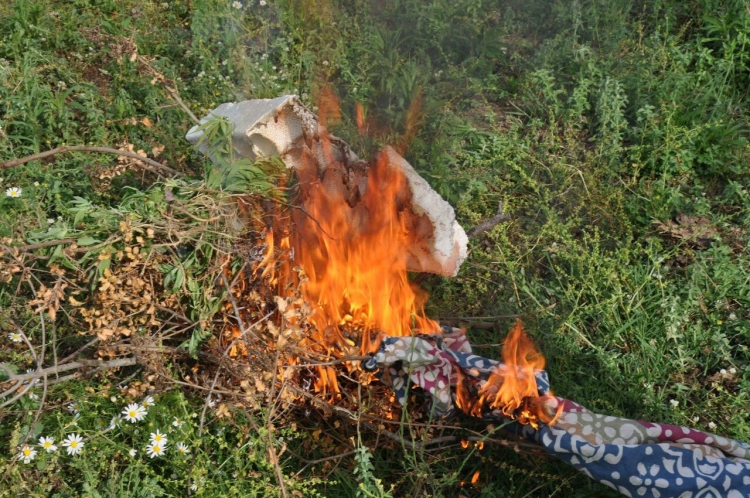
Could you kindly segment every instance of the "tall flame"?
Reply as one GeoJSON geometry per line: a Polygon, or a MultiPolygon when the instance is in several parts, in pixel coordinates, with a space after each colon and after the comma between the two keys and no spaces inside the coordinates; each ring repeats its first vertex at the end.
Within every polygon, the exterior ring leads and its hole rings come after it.
{"type": "Polygon", "coordinates": [[[406,262],[406,249],[413,241],[402,212],[409,191],[403,174],[387,163],[387,155],[381,154],[369,168],[367,175],[367,189],[354,207],[350,206],[340,191],[326,187],[325,179],[312,181],[306,190],[308,196],[304,204],[309,217],[298,230],[295,251],[297,258],[308,279],[301,287],[307,301],[316,304],[319,310],[311,319],[318,331],[314,339],[329,347],[346,343],[342,335],[342,326],[362,332],[362,351],[369,352],[379,330],[393,336],[410,335],[415,328],[432,333],[439,330],[437,323],[426,318],[423,311],[424,295],[408,281],[406,262]]]}

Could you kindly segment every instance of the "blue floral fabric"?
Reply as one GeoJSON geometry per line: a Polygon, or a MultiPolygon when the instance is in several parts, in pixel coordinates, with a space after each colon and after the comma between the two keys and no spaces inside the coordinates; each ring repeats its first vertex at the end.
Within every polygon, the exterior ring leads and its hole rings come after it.
{"type": "MultiPolygon", "coordinates": [[[[571,401],[548,395],[550,386],[546,371],[536,371],[535,378],[540,396],[547,396],[545,403],[553,408],[560,407],[559,416],[552,425],[540,424],[538,428],[512,423],[508,427],[541,444],[547,452],[571,465],[585,474],[629,497],[678,498],[750,498],[750,445],[691,428],[633,420],[593,413],[571,401]]],[[[505,367],[500,362],[472,354],[471,347],[461,330],[444,326],[442,335],[422,335],[410,337],[385,337],[378,351],[363,366],[368,369],[380,371],[382,381],[393,387],[400,402],[405,403],[408,388],[413,384],[423,389],[431,398],[435,414],[446,416],[455,411],[455,385],[461,378],[480,389],[494,369],[505,367]]],[[[507,421],[499,411],[489,411],[489,416],[507,421]]]]}

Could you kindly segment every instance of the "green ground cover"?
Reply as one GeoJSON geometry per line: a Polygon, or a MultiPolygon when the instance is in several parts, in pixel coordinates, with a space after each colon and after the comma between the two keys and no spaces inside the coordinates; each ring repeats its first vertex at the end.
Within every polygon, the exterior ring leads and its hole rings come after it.
{"type": "MultiPolygon", "coordinates": [[[[500,201],[512,218],[471,243],[470,256],[456,279],[427,278],[428,312],[433,317],[490,316],[494,326],[468,329],[480,353],[497,358],[499,344],[517,315],[545,354],[554,392],[598,412],[690,426],[750,442],[750,253],[747,249],[750,221],[748,121],[750,114],[750,11],[742,0],[580,1],[385,0],[380,1],[68,0],[0,2],[0,162],[67,145],[86,145],[141,150],[189,177],[162,181],[109,155],[74,152],[0,170],[0,245],[35,244],[72,237],[85,249],[75,260],[94,284],[105,272],[103,251],[118,250],[126,219],[142,237],[165,237],[179,220],[193,219],[182,235],[193,250],[182,267],[167,255],[149,270],[170,275],[171,292],[197,312],[190,319],[203,323],[216,311],[216,302],[202,285],[210,274],[208,246],[226,249],[233,224],[223,209],[235,194],[213,176],[205,161],[183,138],[193,121],[165,87],[174,88],[197,117],[223,102],[296,93],[314,110],[321,89],[332,87],[341,99],[342,121],[335,130],[363,157],[384,143],[407,142],[406,157],[455,208],[460,222],[468,228],[493,215],[500,201]],[[167,186],[188,215],[178,220],[161,219],[167,186]],[[370,130],[362,137],[355,126],[356,104],[361,103],[370,130]],[[218,216],[209,230],[194,219],[218,216]]],[[[183,496],[188,492],[206,496],[281,496],[276,466],[269,458],[268,445],[284,452],[278,463],[291,496],[617,496],[551,458],[487,444],[482,451],[451,448],[439,452],[381,449],[361,439],[351,441],[354,454],[309,466],[306,459],[329,457],[337,444],[335,426],[317,422],[279,427],[269,439],[266,409],[223,416],[212,408],[203,416],[204,398],[190,390],[159,391],[145,421],[108,429],[109,420],[131,401],[141,401],[150,380],[145,372],[130,379],[113,376],[55,384],[43,395],[39,386],[0,410],[0,496],[183,496]],[[28,465],[16,457],[21,441],[52,435],[59,448],[65,436],[75,432],[91,436],[78,456],[40,451],[28,465]],[[169,431],[170,443],[186,442],[191,453],[147,457],[148,432],[169,431]],[[479,470],[477,485],[463,485],[479,470]]],[[[34,249],[36,279],[28,287],[5,257],[0,270],[0,363],[23,369],[36,366],[27,346],[11,337],[18,323],[36,345],[54,332],[54,355],[69,356],[90,340],[81,322],[62,315],[52,324],[36,312],[34,288],[54,280],[50,267],[66,260],[59,245],[34,249]]],[[[275,173],[269,165],[239,172],[236,187],[262,193],[275,173]]],[[[184,344],[196,355],[212,334],[209,326],[184,332],[184,344]]]]}

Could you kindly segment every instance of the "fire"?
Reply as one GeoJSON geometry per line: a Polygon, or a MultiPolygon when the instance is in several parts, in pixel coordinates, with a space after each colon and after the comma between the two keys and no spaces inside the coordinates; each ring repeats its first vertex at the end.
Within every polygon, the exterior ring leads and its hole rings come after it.
{"type": "MultiPolygon", "coordinates": [[[[410,208],[410,190],[406,179],[401,171],[389,163],[387,154],[380,154],[368,164],[356,164],[358,179],[366,184],[366,188],[358,188],[350,178],[351,173],[336,155],[331,145],[333,138],[323,132],[321,138],[325,158],[315,157],[304,157],[304,167],[297,169],[300,195],[296,201],[300,208],[292,211],[294,225],[290,235],[294,258],[292,264],[302,269],[301,291],[305,300],[316,309],[309,321],[315,327],[309,338],[299,345],[320,353],[341,357],[359,343],[360,355],[377,350],[381,335],[400,336],[411,335],[415,329],[428,333],[440,333],[439,324],[425,317],[423,308],[427,295],[409,282],[407,271],[407,249],[415,243],[416,235],[407,212],[410,208]]],[[[339,118],[338,103],[332,93],[324,91],[319,104],[320,123],[324,125],[339,118]]],[[[338,389],[335,369],[319,367],[315,387],[319,393],[337,393],[338,389]]],[[[363,126],[364,115],[359,116],[363,126]]]]}
{"type": "Polygon", "coordinates": [[[499,410],[506,416],[517,419],[521,423],[538,427],[539,421],[552,426],[559,415],[561,405],[556,412],[546,405],[551,396],[540,397],[535,377],[536,372],[544,369],[545,359],[525,333],[519,320],[508,335],[503,346],[503,363],[492,372],[487,381],[473,397],[470,393],[461,378],[457,386],[457,399],[459,407],[467,413],[474,416],[481,416],[485,402],[490,408],[499,410]]]}
{"type": "Polygon", "coordinates": [[[308,215],[298,228],[295,252],[308,280],[301,287],[307,301],[316,304],[318,309],[311,319],[316,328],[315,340],[327,347],[337,346],[342,347],[350,343],[342,335],[342,330],[361,332],[361,349],[364,354],[372,350],[381,330],[391,336],[410,335],[415,328],[431,333],[439,330],[438,324],[424,316],[423,307],[425,296],[409,283],[406,265],[406,250],[412,239],[399,207],[408,188],[402,174],[388,164],[384,153],[369,167],[366,192],[353,209],[337,191],[326,189],[324,181],[315,181],[306,189],[309,195],[304,204],[308,215]]]}

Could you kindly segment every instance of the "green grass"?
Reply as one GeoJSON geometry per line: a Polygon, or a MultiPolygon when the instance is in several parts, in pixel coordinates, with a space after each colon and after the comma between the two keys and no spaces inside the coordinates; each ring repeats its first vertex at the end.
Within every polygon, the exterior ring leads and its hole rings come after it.
{"type": "MultiPolygon", "coordinates": [[[[313,109],[320,91],[329,85],[341,98],[342,122],[334,131],[364,156],[382,144],[409,138],[405,156],[456,209],[459,221],[467,228],[493,215],[500,200],[513,218],[471,243],[469,258],[456,279],[428,278],[431,316],[520,315],[546,357],[554,392],[603,413],[691,426],[750,441],[750,257],[746,251],[750,224],[748,120],[750,116],[750,14],[742,1],[572,2],[451,1],[342,1],[269,0],[267,4],[206,0],[164,2],[76,0],[16,1],[0,3],[0,162],[68,144],[140,148],[193,179],[179,180],[184,209],[201,218],[227,201],[204,159],[183,138],[192,121],[149,70],[133,56],[136,52],[170,83],[199,118],[221,102],[297,93],[313,109]],[[370,134],[360,136],[354,120],[356,103],[363,105],[370,134]]],[[[40,454],[30,466],[16,460],[16,445],[27,435],[54,435],[57,445],[69,432],[98,435],[127,402],[142,398],[117,388],[117,375],[53,385],[36,424],[37,401],[25,397],[0,413],[0,495],[59,496],[180,496],[195,482],[204,496],[271,496],[280,492],[268,454],[267,411],[220,418],[211,409],[202,436],[198,436],[204,398],[174,388],[161,393],[143,426],[129,424],[91,439],[80,457],[40,454]],[[143,450],[152,429],[167,430],[176,415],[188,423],[169,437],[191,442],[191,458],[148,459],[143,450]],[[82,405],[77,422],[63,407],[72,400],[82,405]]],[[[552,459],[487,445],[481,452],[452,448],[437,453],[379,448],[376,440],[302,409],[288,418],[299,423],[276,428],[273,446],[290,448],[279,462],[292,490],[306,495],[353,496],[356,492],[398,496],[615,496],[612,492],[552,459]],[[304,461],[342,453],[355,447],[357,454],[306,467],[304,461]],[[479,485],[461,487],[479,469],[479,485]]],[[[118,168],[114,157],[77,152],[0,171],[0,189],[22,187],[19,199],[0,195],[0,237],[31,243],[71,237],[105,241],[121,232],[121,220],[169,231],[164,185],[136,168],[118,168]]],[[[153,271],[171,275],[171,293],[200,320],[211,318],[213,296],[203,288],[213,255],[207,247],[227,247],[214,236],[190,232],[192,258],[184,264],[184,248],[165,253],[153,271]]],[[[43,326],[17,273],[0,273],[0,362],[24,369],[34,366],[26,347],[6,340],[12,319],[40,341],[43,326]]],[[[65,357],[90,340],[79,322],[64,320],[55,329],[58,355],[65,357]]],[[[479,352],[494,358],[512,319],[499,318],[495,330],[468,330],[479,352]]],[[[92,285],[104,270],[93,253],[77,263],[92,285]]],[[[206,347],[209,328],[181,335],[194,354],[206,347]]],[[[259,191],[264,175],[244,170],[234,179],[259,191]]],[[[53,281],[45,262],[34,260],[41,283],[53,281]]],[[[49,248],[34,253],[64,263],[64,255],[49,248]]]]}

